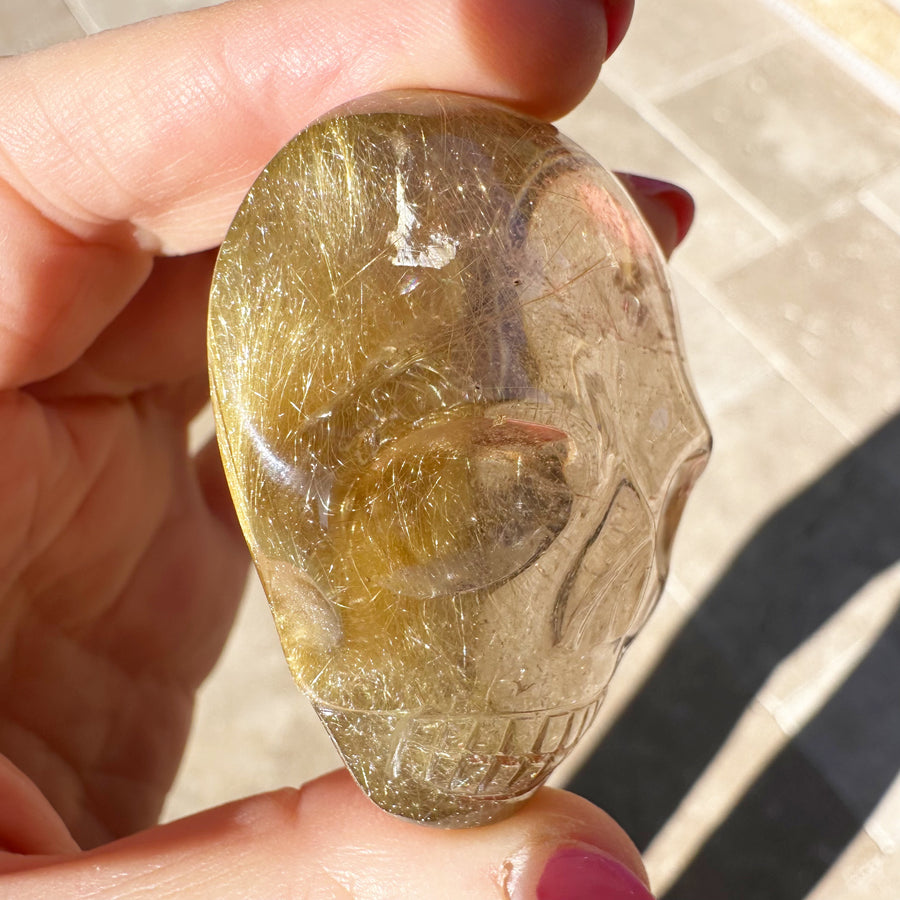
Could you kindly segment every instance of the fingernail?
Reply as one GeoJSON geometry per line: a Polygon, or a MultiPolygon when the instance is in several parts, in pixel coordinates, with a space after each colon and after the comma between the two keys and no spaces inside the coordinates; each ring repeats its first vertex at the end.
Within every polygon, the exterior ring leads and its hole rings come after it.
{"type": "Polygon", "coordinates": [[[626,867],[613,858],[599,851],[580,847],[564,847],[556,851],[545,867],[537,886],[537,900],[654,900],[642,881],[626,867]]]}
{"type": "Polygon", "coordinates": [[[679,186],[668,182],[645,176],[629,173],[619,176],[626,179],[640,205],[641,197],[663,204],[674,218],[677,230],[676,237],[676,244],[681,242],[687,234],[694,219],[695,205],[692,195],[679,186]]]}
{"type": "Polygon", "coordinates": [[[616,174],[637,205],[657,239],[665,254],[668,258],[688,233],[694,218],[695,205],[692,196],[681,187],[668,182],[629,173],[616,172],[616,174]]]}
{"type": "Polygon", "coordinates": [[[602,0],[607,24],[607,41],[606,56],[609,57],[619,45],[623,39],[628,29],[632,17],[634,6],[629,0],[602,0]]]}

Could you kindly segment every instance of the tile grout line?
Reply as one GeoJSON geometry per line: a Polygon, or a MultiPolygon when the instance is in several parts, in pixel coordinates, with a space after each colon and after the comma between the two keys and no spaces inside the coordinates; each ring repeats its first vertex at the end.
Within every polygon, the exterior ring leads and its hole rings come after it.
{"type": "Polygon", "coordinates": [[[763,331],[749,322],[732,306],[723,302],[725,297],[718,286],[703,277],[689,279],[691,283],[726,320],[729,324],[748,340],[770,365],[771,372],[791,385],[845,440],[855,445],[859,439],[854,433],[858,430],[828,398],[815,389],[815,385],[776,347],[771,345],[763,331]]]}
{"type": "MultiPolygon", "coordinates": [[[[838,197],[812,216],[799,220],[792,226],[789,243],[803,243],[808,234],[819,225],[847,214],[856,203],[862,203],[856,192],[838,197]]],[[[705,278],[705,281],[720,282],[734,276],[744,269],[760,262],[764,256],[781,248],[787,246],[788,242],[779,242],[772,244],[771,240],[759,239],[739,256],[735,256],[735,262],[719,270],[714,279],[705,278]]]]}
{"type": "Polygon", "coordinates": [[[103,30],[94,18],[90,11],[85,6],[84,0],[63,0],[64,4],[70,13],[75,19],[86,35],[94,34],[103,30]]]}
{"type": "Polygon", "coordinates": [[[643,118],[645,122],[666,139],[684,156],[718,185],[753,218],[782,244],[792,235],[792,229],[731,175],[714,156],[704,150],[648,99],[628,86],[627,82],[613,74],[605,83],[608,87],[643,118]]]}
{"type": "Polygon", "coordinates": [[[734,253],[727,264],[716,270],[714,279],[702,274],[704,270],[689,262],[682,260],[678,262],[679,269],[684,271],[697,272],[701,278],[714,281],[724,280],[745,268],[761,260],[762,258],[785,244],[776,240],[774,236],[768,233],[766,235],[755,240],[742,251],[734,253]]]}
{"type": "Polygon", "coordinates": [[[880,199],[869,189],[869,188],[865,188],[857,194],[860,204],[882,222],[889,228],[900,236],[900,215],[880,199]]]}
{"type": "Polygon", "coordinates": [[[773,35],[741,48],[694,70],[666,85],[649,91],[644,95],[648,101],[657,106],[679,94],[693,89],[742,65],[746,65],[792,41],[799,39],[796,34],[787,33],[773,35]]]}
{"type": "MultiPolygon", "coordinates": [[[[841,607],[779,661],[748,703],[729,735],[644,852],[649,865],[659,869],[661,860],[669,860],[667,888],[682,873],[697,850],[742,800],[758,776],[789,743],[793,742],[839,690],[875,643],[886,631],[900,603],[898,599],[877,605],[873,615],[867,617],[867,628],[861,638],[857,637],[838,645],[837,663],[832,658],[829,668],[818,672],[803,685],[813,693],[798,705],[796,689],[791,690],[790,681],[785,682],[785,673],[807,665],[809,655],[829,642],[847,619],[860,611],[870,612],[872,592],[896,580],[899,563],[867,582],[841,607]],[[739,755],[739,749],[747,750],[754,716],[764,715],[778,730],[766,740],[762,756],[739,755]],[[722,799],[721,776],[731,761],[741,760],[737,783],[729,786],[732,796],[722,799]],[[700,831],[686,836],[682,823],[698,814],[703,815],[700,831]],[[679,867],[671,862],[679,857],[684,863],[679,867]]],[[[808,763],[829,783],[828,772],[798,744],[798,748],[808,763]]],[[[711,634],[705,637],[715,651],[720,649],[711,634]]],[[[759,735],[755,740],[757,754],[759,735]]]]}
{"type": "Polygon", "coordinates": [[[896,113],[900,114],[900,84],[853,47],[841,41],[839,37],[819,23],[813,18],[786,0],[761,0],[794,27],[805,38],[845,72],[896,113]]]}

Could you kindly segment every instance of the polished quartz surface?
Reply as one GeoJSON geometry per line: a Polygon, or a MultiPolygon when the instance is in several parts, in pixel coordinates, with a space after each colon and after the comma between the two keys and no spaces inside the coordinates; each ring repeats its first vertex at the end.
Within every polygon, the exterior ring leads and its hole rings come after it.
{"type": "Polygon", "coordinates": [[[211,376],[220,442],[233,495],[296,682],[306,691],[352,772],[376,803],[415,820],[467,826],[499,817],[546,779],[593,718],[620,655],[658,599],[681,506],[708,453],[709,434],[685,374],[668,283],[656,245],[617,181],[555,128],[469,98],[420,92],[366,97],[313,124],[274,158],[248,194],[221,250],[212,291],[209,327],[211,376]]]}

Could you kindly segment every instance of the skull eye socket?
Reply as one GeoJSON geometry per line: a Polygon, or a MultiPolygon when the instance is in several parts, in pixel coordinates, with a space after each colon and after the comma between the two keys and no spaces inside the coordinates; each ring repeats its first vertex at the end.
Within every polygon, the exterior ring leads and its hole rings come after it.
{"type": "Polygon", "coordinates": [[[421,600],[487,588],[515,576],[543,553],[567,524],[574,497],[564,474],[570,446],[565,432],[534,423],[478,418],[464,418],[420,430],[386,446],[348,488],[340,503],[334,537],[371,594],[381,589],[421,600]]]}

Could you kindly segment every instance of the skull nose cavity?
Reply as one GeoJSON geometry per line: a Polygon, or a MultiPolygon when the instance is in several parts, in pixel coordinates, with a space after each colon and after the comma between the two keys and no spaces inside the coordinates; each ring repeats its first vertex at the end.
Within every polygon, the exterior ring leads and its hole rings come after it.
{"type": "Polygon", "coordinates": [[[348,487],[339,507],[339,528],[355,569],[373,593],[382,590],[422,600],[477,590],[512,578],[542,554],[567,524],[574,496],[565,478],[565,465],[569,455],[569,440],[565,432],[546,425],[515,420],[466,417],[430,425],[384,447],[348,487]]]}

